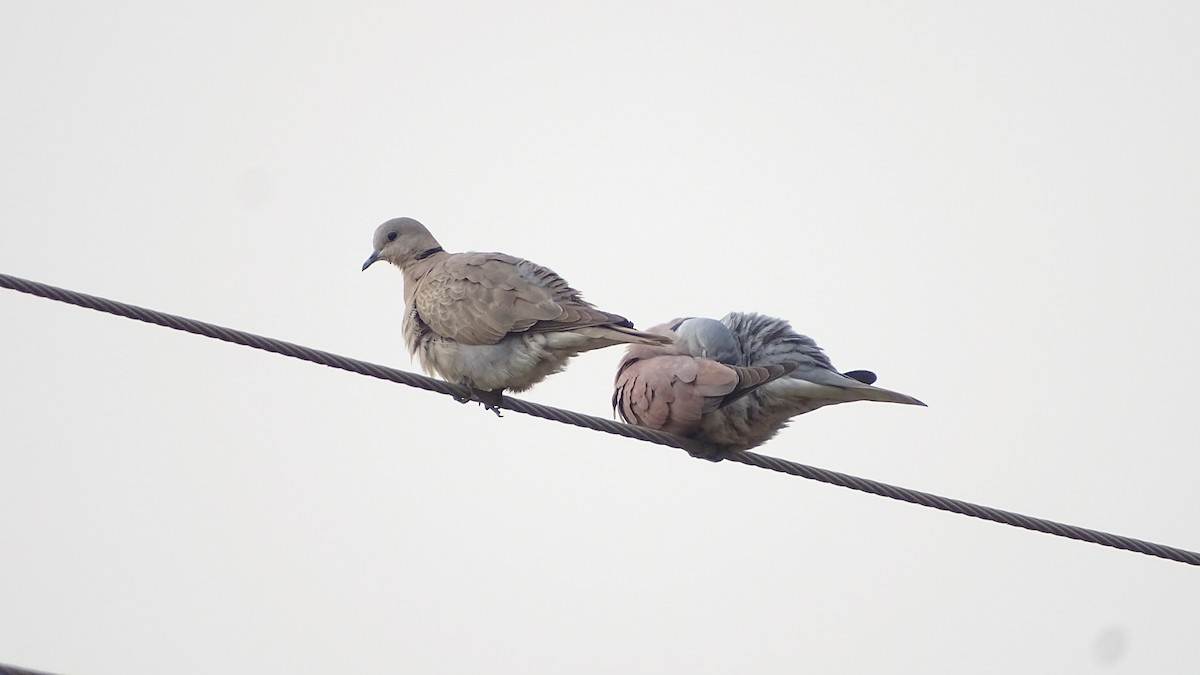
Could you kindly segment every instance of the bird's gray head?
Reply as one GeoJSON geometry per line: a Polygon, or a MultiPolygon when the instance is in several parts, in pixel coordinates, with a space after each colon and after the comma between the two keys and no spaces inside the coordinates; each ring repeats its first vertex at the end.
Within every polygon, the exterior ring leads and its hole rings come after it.
{"type": "Polygon", "coordinates": [[[437,241],[419,221],[404,216],[384,222],[376,230],[373,237],[373,251],[361,268],[365,271],[369,266],[382,259],[402,267],[414,261],[423,259],[442,250],[437,241]]]}
{"type": "Polygon", "coordinates": [[[690,355],[710,359],[736,366],[740,360],[740,352],[735,338],[729,328],[719,321],[708,318],[688,318],[673,329],[690,355]]]}

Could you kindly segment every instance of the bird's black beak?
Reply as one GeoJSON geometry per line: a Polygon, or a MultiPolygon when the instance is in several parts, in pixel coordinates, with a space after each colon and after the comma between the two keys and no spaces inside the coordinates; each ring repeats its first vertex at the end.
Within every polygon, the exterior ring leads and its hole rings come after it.
{"type": "Polygon", "coordinates": [[[363,264],[361,269],[364,271],[370,266],[379,260],[379,254],[377,251],[373,251],[371,254],[363,264]]]}

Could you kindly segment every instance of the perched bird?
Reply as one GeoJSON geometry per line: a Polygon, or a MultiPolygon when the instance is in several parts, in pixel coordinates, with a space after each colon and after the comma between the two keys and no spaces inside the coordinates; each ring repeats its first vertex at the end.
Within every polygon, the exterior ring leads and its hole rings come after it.
{"type": "Polygon", "coordinates": [[[690,437],[710,448],[726,452],[753,448],[772,438],[793,417],[826,405],[859,400],[882,401],[925,406],[921,401],[904,394],[872,386],[876,378],[870,371],[839,372],[811,338],[798,334],[784,320],[753,313],[732,313],[717,321],[711,319],[681,318],[650,330],[676,336],[672,346],[631,345],[618,368],[612,401],[614,408],[626,422],[690,437]],[[729,369],[781,368],[786,372],[773,371],[764,379],[731,386],[729,369]]]}
{"type": "Polygon", "coordinates": [[[404,216],[387,221],[375,229],[372,252],[361,268],[365,270],[380,259],[394,264],[403,271],[405,312],[403,330],[408,351],[417,356],[424,371],[470,388],[473,398],[497,413],[503,390],[522,391],[564,368],[570,358],[580,353],[617,344],[670,345],[671,337],[636,331],[629,319],[595,308],[554,271],[523,259],[501,253],[447,253],[421,222],[404,216]]]}
{"type": "Polygon", "coordinates": [[[793,371],[799,364],[789,361],[760,365],[738,366],[740,350],[732,333],[722,322],[706,318],[687,318],[651,328],[650,332],[673,337],[672,344],[663,346],[630,345],[618,372],[613,404],[627,422],[688,437],[700,427],[704,416],[728,405],[757,389],[793,371]]]}

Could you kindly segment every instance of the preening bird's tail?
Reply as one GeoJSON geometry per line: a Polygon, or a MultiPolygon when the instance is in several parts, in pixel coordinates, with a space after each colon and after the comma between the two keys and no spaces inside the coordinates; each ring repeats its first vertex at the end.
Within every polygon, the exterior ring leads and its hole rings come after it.
{"type": "MultiPolygon", "coordinates": [[[[911,396],[865,383],[860,380],[818,367],[802,367],[771,385],[782,395],[794,399],[824,400],[833,402],[868,401],[888,402],[912,405],[925,406],[923,402],[911,396]]],[[[850,374],[859,374],[859,370],[850,374]]],[[[863,375],[861,379],[870,379],[863,375]]]]}
{"type": "Polygon", "coordinates": [[[909,395],[886,389],[869,385],[862,385],[859,387],[853,387],[846,390],[852,394],[854,398],[847,400],[866,400],[882,402],[888,402],[921,406],[926,407],[925,403],[909,395]]]}

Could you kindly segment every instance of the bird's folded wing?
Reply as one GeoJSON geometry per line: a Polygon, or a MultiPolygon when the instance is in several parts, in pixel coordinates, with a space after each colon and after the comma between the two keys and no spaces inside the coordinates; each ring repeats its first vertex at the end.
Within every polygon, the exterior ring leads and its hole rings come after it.
{"type": "Polygon", "coordinates": [[[748,394],[754,390],[764,385],[792,372],[796,367],[795,362],[785,362],[781,364],[771,364],[763,366],[723,366],[733,370],[737,377],[737,386],[726,394],[719,400],[718,404],[708,408],[705,412],[727,405],[748,394]]]}
{"type": "Polygon", "coordinates": [[[711,361],[704,361],[688,356],[674,355],[638,360],[624,364],[617,378],[613,400],[614,406],[624,420],[630,423],[678,434],[687,434],[696,427],[710,402],[717,403],[737,386],[737,374],[733,369],[711,361]]]}
{"type": "Polygon", "coordinates": [[[613,399],[614,407],[625,421],[638,425],[684,435],[695,431],[704,415],[728,404],[753,390],[790,372],[793,364],[752,367],[731,366],[707,359],[683,355],[664,355],[651,358],[626,360],[618,373],[613,399]]]}
{"type": "Polygon", "coordinates": [[[598,310],[587,303],[560,277],[552,271],[525,260],[498,253],[466,253],[449,256],[422,279],[413,299],[421,318],[435,333],[467,344],[484,345],[497,343],[508,334],[527,331],[542,332],[608,324],[629,325],[623,317],[598,310]]]}

